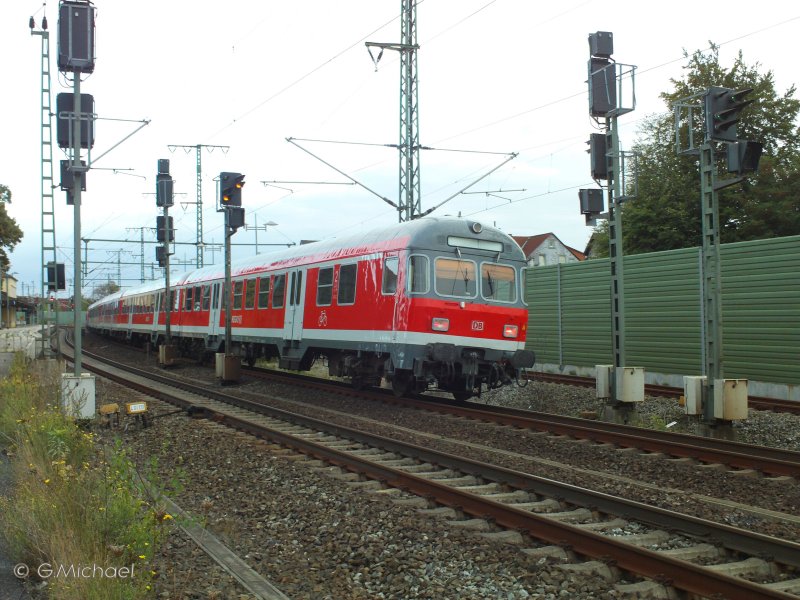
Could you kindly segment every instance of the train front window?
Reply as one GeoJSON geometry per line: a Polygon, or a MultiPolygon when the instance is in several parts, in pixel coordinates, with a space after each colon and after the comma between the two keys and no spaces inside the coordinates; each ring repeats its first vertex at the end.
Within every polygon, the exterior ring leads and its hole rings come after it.
{"type": "Polygon", "coordinates": [[[436,258],[435,263],[435,292],[441,296],[450,296],[466,298],[474,298],[477,294],[476,267],[475,263],[469,260],[444,258],[436,258]]]}
{"type": "Polygon", "coordinates": [[[516,286],[515,269],[511,266],[488,263],[481,264],[481,292],[484,299],[502,302],[516,302],[516,286]]]}

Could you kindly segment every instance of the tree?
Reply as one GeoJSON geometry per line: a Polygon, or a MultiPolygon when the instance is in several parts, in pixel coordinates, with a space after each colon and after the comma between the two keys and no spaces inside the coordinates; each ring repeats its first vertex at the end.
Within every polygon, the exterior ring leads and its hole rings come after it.
{"type": "Polygon", "coordinates": [[[95,287],[92,296],[92,300],[96,301],[103,298],[108,295],[112,294],[120,290],[120,287],[115,283],[110,281],[106,283],[99,285],[95,287]]]}
{"type": "Polygon", "coordinates": [[[7,272],[10,264],[7,252],[13,250],[16,245],[20,242],[23,236],[23,232],[18,226],[15,220],[8,215],[6,209],[6,203],[10,203],[12,195],[11,190],[6,186],[0,183],[0,268],[7,272]]]}
{"type": "MultiPolygon", "coordinates": [[[[800,129],[797,125],[800,101],[794,98],[796,87],[792,86],[781,95],[775,91],[773,72],[759,73],[760,64],[746,65],[740,52],[731,69],[726,71],[719,63],[718,47],[712,44],[710,50],[683,54],[687,60],[684,79],[671,81],[674,90],[660,94],[670,112],[647,117],[640,129],[640,138],[632,149],[638,154],[635,170],[638,188],[636,198],[624,204],[622,224],[624,252],[628,254],[665,250],[702,245],[699,162],[696,156],[677,156],[675,145],[675,128],[672,107],[677,101],[702,92],[713,85],[734,89],[752,88],[753,92],[747,97],[755,102],[743,110],[738,127],[738,138],[762,142],[764,146],[759,172],[747,178],[744,184],[721,190],[719,198],[721,241],[725,243],[800,234],[800,129]]],[[[608,255],[608,224],[604,222],[596,228],[594,248],[598,255],[608,255]]],[[[715,149],[720,178],[732,177],[725,170],[725,147],[721,144],[715,149]]]]}

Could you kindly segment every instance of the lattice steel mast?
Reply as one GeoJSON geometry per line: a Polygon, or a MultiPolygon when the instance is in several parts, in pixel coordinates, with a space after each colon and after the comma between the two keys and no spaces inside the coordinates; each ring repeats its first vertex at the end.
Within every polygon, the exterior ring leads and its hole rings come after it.
{"type": "Polygon", "coordinates": [[[381,48],[377,56],[372,58],[376,66],[382,55],[384,49],[397,50],[400,54],[400,131],[398,148],[399,152],[399,185],[398,214],[400,222],[412,220],[421,216],[419,144],[417,51],[416,14],[417,0],[401,0],[401,44],[365,42],[372,55],[371,47],[381,48]]]}
{"type": "Polygon", "coordinates": [[[204,259],[203,254],[204,250],[203,233],[202,198],[202,173],[201,150],[206,147],[210,152],[214,149],[221,149],[226,153],[230,146],[223,146],[200,144],[194,145],[169,145],[168,147],[172,152],[175,148],[196,149],[196,226],[197,230],[196,235],[196,266],[199,268],[204,266],[204,259]]]}

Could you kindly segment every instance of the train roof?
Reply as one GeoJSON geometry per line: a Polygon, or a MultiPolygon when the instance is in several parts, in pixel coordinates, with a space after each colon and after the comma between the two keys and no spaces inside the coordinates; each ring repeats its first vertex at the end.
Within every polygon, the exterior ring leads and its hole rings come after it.
{"type": "MultiPolygon", "coordinates": [[[[445,234],[476,237],[476,233],[471,229],[475,222],[453,217],[428,217],[374,229],[351,235],[332,238],[261,255],[257,255],[233,261],[231,267],[232,278],[270,268],[287,268],[317,261],[343,259],[365,253],[391,251],[405,248],[422,249],[433,249],[446,247],[445,234]]],[[[507,257],[524,261],[524,255],[512,238],[496,228],[478,226],[482,239],[504,243],[503,252],[507,257]]],[[[215,265],[188,272],[175,283],[181,285],[188,285],[224,277],[224,265],[215,265]]]]}
{"type": "MultiPolygon", "coordinates": [[[[232,261],[231,270],[232,277],[258,272],[270,268],[287,268],[317,261],[343,259],[365,253],[373,253],[410,248],[418,250],[433,250],[447,247],[447,234],[474,239],[480,232],[480,240],[503,243],[502,254],[507,258],[524,262],[524,255],[516,242],[508,235],[493,227],[483,226],[474,221],[452,217],[426,217],[402,223],[390,225],[345,236],[337,237],[232,261]]],[[[172,277],[172,286],[191,285],[224,277],[224,265],[211,265],[172,277]]],[[[119,292],[116,298],[163,290],[166,285],[162,279],[119,292]]],[[[109,296],[98,302],[107,302],[115,297],[109,296]]]]}

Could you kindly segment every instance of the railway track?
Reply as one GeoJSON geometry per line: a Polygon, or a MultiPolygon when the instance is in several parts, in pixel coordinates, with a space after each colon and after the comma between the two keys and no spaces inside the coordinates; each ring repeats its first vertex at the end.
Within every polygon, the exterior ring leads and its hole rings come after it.
{"type": "Polygon", "coordinates": [[[642,428],[606,422],[496,406],[489,407],[471,402],[423,398],[398,398],[384,390],[353,390],[349,385],[305,376],[252,368],[247,372],[254,376],[303,385],[320,392],[354,395],[363,400],[383,402],[463,418],[579,439],[652,453],[659,453],[676,458],[688,458],[705,465],[721,464],[735,470],[751,470],[771,476],[786,476],[800,478],[800,452],[741,443],[717,438],[709,438],[642,428]]]}
{"type": "MultiPolygon", "coordinates": [[[[766,397],[748,396],[748,406],[756,410],[766,410],[776,412],[784,412],[794,414],[800,414],[800,402],[766,397]]],[[[537,372],[529,378],[547,382],[591,388],[595,388],[595,378],[562,374],[537,372]]],[[[645,393],[652,396],[677,398],[683,395],[683,389],[669,386],[645,384],[645,393]]]]}
{"type": "MultiPolygon", "coordinates": [[[[800,581],[792,579],[794,570],[800,567],[800,545],[682,515],[548,480],[319,421],[181,382],[182,393],[152,391],[152,385],[139,378],[154,378],[150,372],[138,372],[137,381],[92,364],[104,376],[124,380],[126,385],[194,410],[201,410],[216,421],[253,434],[347,471],[338,475],[342,478],[364,480],[363,487],[381,488],[376,492],[404,497],[399,501],[422,502],[424,497],[434,499],[450,517],[462,517],[455,526],[482,529],[484,534],[527,546],[523,551],[533,556],[571,558],[574,553],[590,561],[563,567],[590,571],[604,577],[616,577],[619,571],[634,573],[650,579],[619,590],[631,593],[642,587],[671,587],[701,596],[719,594],[728,598],[797,598],[785,590],[800,590],[800,581]],[[744,580],[741,576],[773,580],[766,585],[744,580]],[[687,561],[692,559],[719,563],[714,566],[704,566],[687,561]],[[671,547],[663,552],[647,549],[644,545],[671,547]],[[690,537],[675,539],[674,532],[680,531],[690,537]],[[620,538],[626,532],[636,531],[625,539],[620,538]]],[[[158,377],[163,385],[175,386],[175,381],[158,377]]]]}

